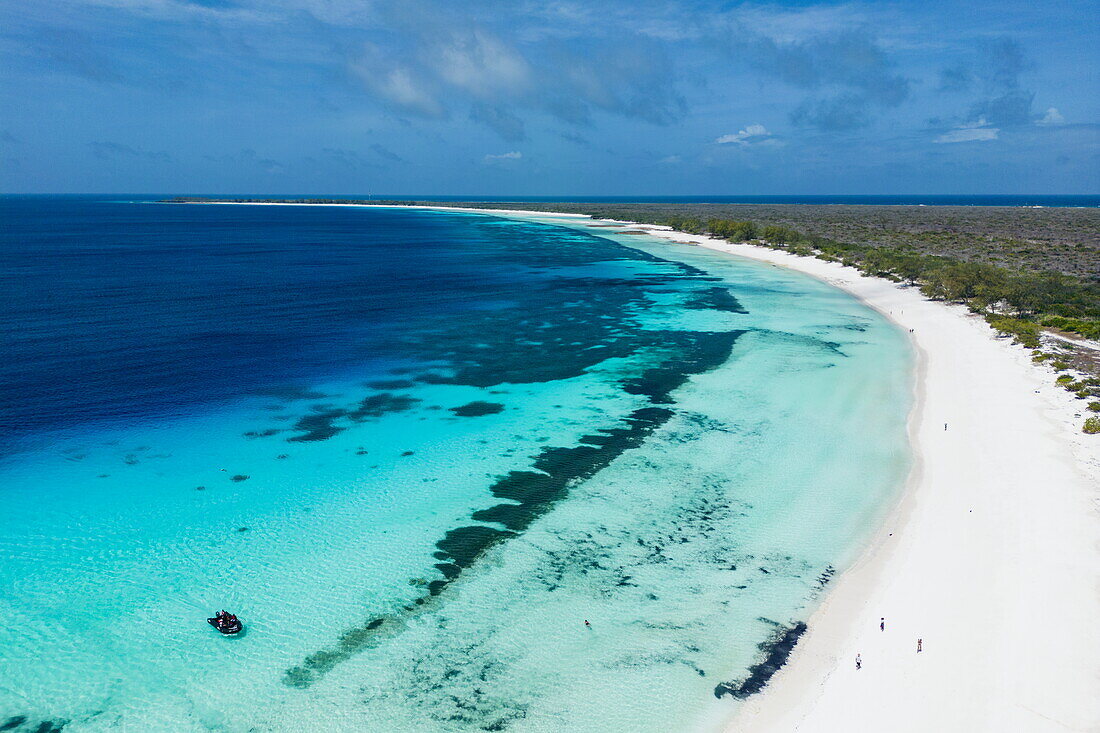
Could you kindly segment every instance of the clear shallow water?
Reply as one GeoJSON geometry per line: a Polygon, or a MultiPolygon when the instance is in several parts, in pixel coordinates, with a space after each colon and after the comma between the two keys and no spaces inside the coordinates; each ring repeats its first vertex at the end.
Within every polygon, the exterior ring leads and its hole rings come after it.
{"type": "Polygon", "coordinates": [[[49,200],[3,212],[4,320],[0,548],[0,720],[69,721],[66,730],[687,730],[711,724],[735,704],[714,694],[717,684],[742,680],[775,630],[807,616],[831,568],[844,566],[904,474],[909,358],[903,335],[847,295],[794,273],[604,229],[551,227],[478,215],[338,208],[134,205],[49,200]],[[246,620],[245,635],[221,639],[203,619],[223,605],[246,620]]]}

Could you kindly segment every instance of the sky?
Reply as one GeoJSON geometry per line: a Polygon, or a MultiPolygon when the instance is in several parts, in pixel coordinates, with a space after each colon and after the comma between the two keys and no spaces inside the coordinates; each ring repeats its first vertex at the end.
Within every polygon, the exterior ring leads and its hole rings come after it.
{"type": "Polygon", "coordinates": [[[0,193],[150,192],[211,194],[458,195],[1100,194],[1100,5],[1095,0],[817,3],[464,0],[0,0],[0,193]]]}

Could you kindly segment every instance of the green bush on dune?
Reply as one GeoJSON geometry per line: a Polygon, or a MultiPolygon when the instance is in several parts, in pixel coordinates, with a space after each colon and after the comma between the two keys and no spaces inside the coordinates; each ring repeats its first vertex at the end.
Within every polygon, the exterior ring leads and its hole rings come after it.
{"type": "Polygon", "coordinates": [[[1041,320],[1042,325],[1062,330],[1079,334],[1087,338],[1100,340],[1100,321],[1089,321],[1077,318],[1067,318],[1059,316],[1044,316],[1041,320]]]}
{"type": "Polygon", "coordinates": [[[1025,320],[1003,316],[986,315],[986,320],[992,328],[1002,334],[1013,336],[1014,342],[1029,348],[1038,348],[1040,344],[1040,327],[1036,324],[1025,320]]]}
{"type": "Polygon", "coordinates": [[[1086,419],[1083,428],[1083,432],[1090,434],[1095,434],[1100,433],[1100,417],[1093,416],[1086,419]]]}

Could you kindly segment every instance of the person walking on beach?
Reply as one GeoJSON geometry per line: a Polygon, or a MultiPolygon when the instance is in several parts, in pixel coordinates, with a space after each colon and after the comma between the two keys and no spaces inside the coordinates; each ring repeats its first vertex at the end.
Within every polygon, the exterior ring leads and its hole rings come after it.
{"type": "Polygon", "coordinates": [[[591,628],[591,626],[590,622],[586,619],[585,621],[584,619],[584,625],[589,628],[591,628]]]}
{"type": "Polygon", "coordinates": [[[883,617],[881,618],[880,619],[880,631],[884,631],[885,625],[884,621],[884,617],[883,617]]]}
{"type": "Polygon", "coordinates": [[[920,653],[922,650],[922,639],[918,637],[917,644],[917,653],[920,653]]]}
{"type": "Polygon", "coordinates": [[[857,670],[860,670],[862,666],[862,662],[861,655],[857,653],[857,654],[855,658],[855,665],[857,670]]]}

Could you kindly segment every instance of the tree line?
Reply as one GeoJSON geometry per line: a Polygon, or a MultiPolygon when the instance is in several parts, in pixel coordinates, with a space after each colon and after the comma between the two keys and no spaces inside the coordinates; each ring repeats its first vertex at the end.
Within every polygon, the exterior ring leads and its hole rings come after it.
{"type": "MultiPolygon", "coordinates": [[[[921,254],[905,247],[875,246],[846,243],[803,233],[785,226],[727,219],[702,219],[679,216],[654,216],[640,223],[664,225],[688,233],[712,236],[736,242],[748,242],[852,266],[866,274],[916,286],[927,298],[966,304],[973,312],[983,315],[995,329],[1032,348],[1038,347],[1040,327],[1049,327],[1079,334],[1087,338],[1100,339],[1100,286],[1056,272],[1028,272],[940,255],[921,254]]],[[[638,212],[633,212],[624,218],[638,220],[638,212]]]]}

